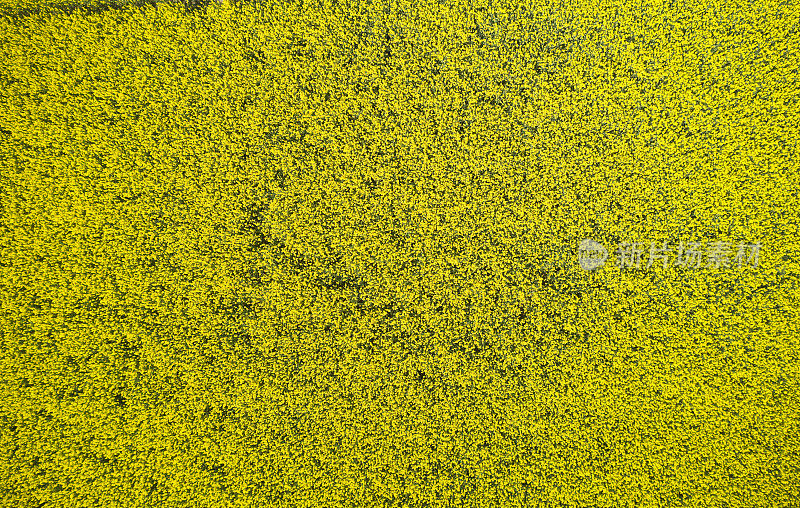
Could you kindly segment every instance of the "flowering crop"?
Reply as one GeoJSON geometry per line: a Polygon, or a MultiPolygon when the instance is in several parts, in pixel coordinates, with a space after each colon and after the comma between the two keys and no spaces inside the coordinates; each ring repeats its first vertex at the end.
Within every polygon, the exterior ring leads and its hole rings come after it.
{"type": "Polygon", "coordinates": [[[0,303],[0,501],[9,506],[795,506],[800,495],[800,405],[798,89],[799,8],[790,1],[738,2],[507,2],[215,2],[192,9],[176,3],[108,3],[81,10],[40,0],[5,0],[0,6],[0,303]]]}

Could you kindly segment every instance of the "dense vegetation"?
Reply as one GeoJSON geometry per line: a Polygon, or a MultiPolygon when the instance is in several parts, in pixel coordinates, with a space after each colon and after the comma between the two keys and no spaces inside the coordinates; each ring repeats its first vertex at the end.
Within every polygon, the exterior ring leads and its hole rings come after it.
{"type": "Polygon", "coordinates": [[[114,3],[64,4],[5,0],[0,6],[0,455],[0,505],[14,506],[796,506],[800,490],[800,364],[798,196],[798,6],[793,2],[607,2],[524,5],[505,1],[448,2],[114,3]],[[706,257],[716,241],[729,244],[729,265],[647,262],[652,244],[677,248],[695,242],[706,257]],[[610,251],[605,266],[586,272],[577,263],[578,244],[588,237],[610,251]],[[619,264],[618,245],[641,241],[644,252],[639,269],[619,264]],[[738,246],[760,243],[759,259],[735,260],[738,246]]]}

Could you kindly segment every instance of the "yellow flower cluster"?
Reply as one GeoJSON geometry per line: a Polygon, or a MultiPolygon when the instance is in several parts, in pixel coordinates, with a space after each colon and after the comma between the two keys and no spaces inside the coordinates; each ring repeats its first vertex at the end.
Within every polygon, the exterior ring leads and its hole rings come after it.
{"type": "Polygon", "coordinates": [[[4,506],[796,506],[800,495],[800,395],[798,89],[800,9],[790,1],[583,2],[439,1],[214,2],[195,10],[174,2],[93,4],[83,10],[42,0],[3,0],[0,4],[0,418],[0,503],[4,506]],[[579,262],[579,246],[595,257],[591,270],[579,262]]]}

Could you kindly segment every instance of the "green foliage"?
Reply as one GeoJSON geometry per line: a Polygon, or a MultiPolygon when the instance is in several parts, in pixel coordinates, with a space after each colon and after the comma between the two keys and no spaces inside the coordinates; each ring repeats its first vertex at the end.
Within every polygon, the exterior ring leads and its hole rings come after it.
{"type": "Polygon", "coordinates": [[[792,506],[800,496],[798,271],[798,12],[791,2],[594,3],[526,6],[512,2],[444,3],[213,3],[191,10],[177,3],[95,5],[85,10],[16,0],[0,10],[0,236],[0,500],[7,506],[792,506]],[[600,270],[582,271],[576,260],[578,241],[590,237],[611,249],[625,241],[763,242],[759,266],[631,269],[608,263],[600,270]]]}

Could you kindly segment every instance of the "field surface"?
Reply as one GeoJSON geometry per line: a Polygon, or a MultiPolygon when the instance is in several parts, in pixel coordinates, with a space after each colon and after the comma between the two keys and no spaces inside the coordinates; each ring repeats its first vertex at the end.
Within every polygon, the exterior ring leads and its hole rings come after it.
{"type": "Polygon", "coordinates": [[[800,6],[796,1],[521,3],[512,1],[203,3],[0,0],[0,505],[12,507],[244,506],[363,507],[649,506],[800,507],[800,165],[798,161],[800,6]]]}

